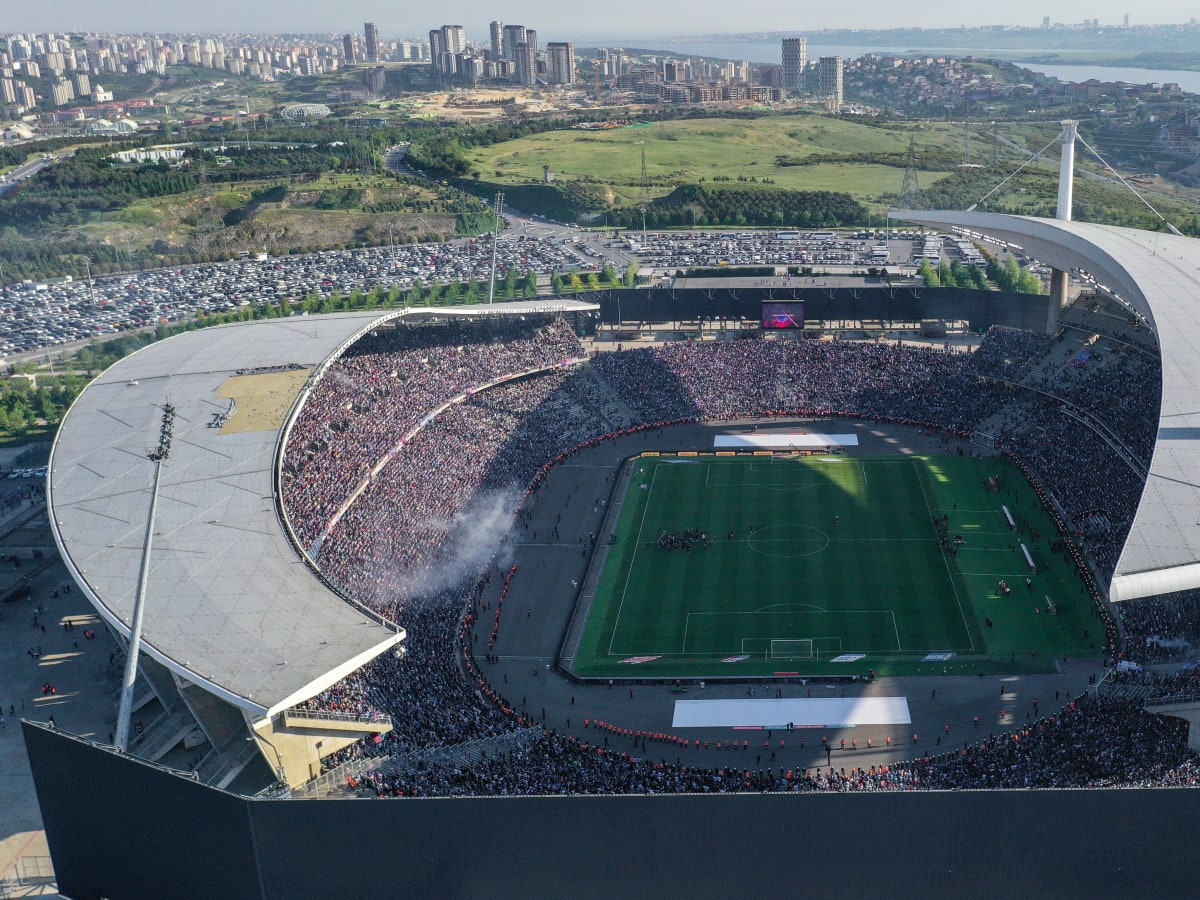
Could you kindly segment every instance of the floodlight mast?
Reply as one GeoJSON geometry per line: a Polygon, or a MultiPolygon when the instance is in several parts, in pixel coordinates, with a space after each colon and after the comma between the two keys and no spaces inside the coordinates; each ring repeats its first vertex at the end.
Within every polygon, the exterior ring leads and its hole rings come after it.
{"type": "Polygon", "coordinates": [[[141,641],[146,591],[159,490],[163,463],[169,458],[176,407],[164,400],[158,446],[147,454],[147,458],[155,463],[155,472],[129,639],[115,737],[115,747],[122,752],[127,752],[130,741],[129,731],[133,697],[138,668],[137,664],[141,641]]]}
{"type": "Polygon", "coordinates": [[[489,284],[488,305],[492,304],[494,299],[497,256],[497,244],[500,231],[502,227],[502,217],[504,205],[504,192],[497,192],[494,203],[494,226],[492,236],[492,255],[489,284]]]}

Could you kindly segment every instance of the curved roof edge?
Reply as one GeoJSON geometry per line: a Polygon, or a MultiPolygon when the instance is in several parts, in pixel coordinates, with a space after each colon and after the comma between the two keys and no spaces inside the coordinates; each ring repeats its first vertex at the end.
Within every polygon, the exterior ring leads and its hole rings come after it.
{"type": "Polygon", "coordinates": [[[1183,236],[1074,221],[971,212],[891,211],[888,217],[943,228],[957,228],[1017,245],[1039,260],[1063,271],[1083,271],[1146,319],[1157,340],[1161,356],[1162,378],[1158,428],[1145,486],[1109,586],[1109,599],[1122,601],[1200,587],[1200,439],[1200,269],[1200,241],[1183,236]]]}
{"type": "Polygon", "coordinates": [[[1110,599],[1117,602],[1167,594],[1194,588],[1200,585],[1200,562],[1188,565],[1146,572],[1114,575],[1109,590],[1110,599]]]}

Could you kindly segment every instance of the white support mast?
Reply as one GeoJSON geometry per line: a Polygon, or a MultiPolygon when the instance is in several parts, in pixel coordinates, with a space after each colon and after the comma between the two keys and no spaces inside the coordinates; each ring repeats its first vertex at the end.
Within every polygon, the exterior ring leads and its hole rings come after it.
{"type": "Polygon", "coordinates": [[[158,446],[147,454],[148,458],[155,463],[155,472],[138,581],[130,630],[115,737],[115,747],[122,752],[127,751],[130,741],[129,731],[140,649],[146,590],[150,567],[151,544],[154,531],[158,496],[163,463],[169,458],[175,409],[169,402],[164,402],[158,446]]]}

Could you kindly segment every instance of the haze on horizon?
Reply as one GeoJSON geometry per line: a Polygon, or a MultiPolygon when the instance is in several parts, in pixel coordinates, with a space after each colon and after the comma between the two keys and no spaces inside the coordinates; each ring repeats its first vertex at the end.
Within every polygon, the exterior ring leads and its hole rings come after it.
{"type": "Polygon", "coordinates": [[[664,3],[652,8],[640,0],[618,0],[587,6],[571,4],[550,5],[523,0],[464,0],[446,5],[437,13],[406,14],[404,7],[375,0],[333,4],[316,0],[270,1],[250,4],[237,0],[209,0],[201,5],[148,4],[141,0],[62,0],[49,6],[11,4],[0,23],[0,29],[12,32],[72,31],[178,33],[361,33],[363,22],[375,21],[383,38],[418,38],[442,24],[463,24],[469,41],[486,42],[488,23],[493,19],[535,27],[544,40],[628,40],[645,37],[854,28],[879,29],[902,27],[947,28],[988,25],[1038,26],[1047,14],[1053,22],[1074,23],[1098,17],[1102,25],[1120,25],[1128,12],[1134,25],[1183,23],[1191,17],[1176,0],[1152,0],[1140,6],[1125,0],[1072,0],[1068,2],[1013,0],[1000,12],[985,4],[961,5],[953,9],[926,1],[914,5],[887,0],[862,0],[844,8],[813,14],[797,9],[782,16],[774,0],[745,0],[733,12],[725,0],[694,0],[686,6],[686,18],[680,16],[681,6],[664,3]]]}

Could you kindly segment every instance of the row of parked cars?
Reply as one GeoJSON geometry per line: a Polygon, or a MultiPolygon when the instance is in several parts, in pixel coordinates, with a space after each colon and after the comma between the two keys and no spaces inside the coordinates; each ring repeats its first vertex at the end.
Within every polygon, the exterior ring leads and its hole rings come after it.
{"type": "Polygon", "coordinates": [[[8,473],[5,477],[9,480],[13,480],[23,478],[45,478],[48,470],[48,466],[40,466],[40,467],[20,469],[16,469],[8,473]]]}
{"type": "MultiPolygon", "coordinates": [[[[485,279],[491,274],[492,244],[486,239],[337,251],[262,259],[248,259],[53,283],[25,282],[0,289],[0,356],[40,349],[147,325],[178,320],[203,312],[219,312],[263,301],[300,300],[312,294],[368,292],[377,286],[409,288],[419,281],[426,285],[485,279]]],[[[513,235],[497,242],[497,278],[503,278],[508,271],[546,273],[580,268],[584,258],[564,246],[530,236],[513,235]]]]}

